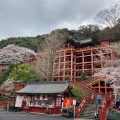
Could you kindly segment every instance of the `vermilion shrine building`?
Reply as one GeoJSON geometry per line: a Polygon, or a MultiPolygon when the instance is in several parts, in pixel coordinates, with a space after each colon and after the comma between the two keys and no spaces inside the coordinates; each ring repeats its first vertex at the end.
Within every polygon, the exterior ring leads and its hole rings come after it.
{"type": "MultiPolygon", "coordinates": [[[[64,49],[61,48],[61,49],[57,51],[57,58],[54,62],[54,68],[53,81],[67,81],[65,80],[72,82],[79,81],[83,73],[92,73],[96,70],[102,69],[104,65],[105,60],[101,58],[103,57],[102,56],[106,55],[106,53],[103,49],[104,46],[105,48],[105,45],[110,45],[110,41],[108,40],[100,40],[100,45],[95,45],[92,39],[88,39],[79,41],[73,40],[75,39],[71,39],[67,41],[64,49]],[[100,56],[101,56],[99,61],[94,58],[98,57],[98,49],[100,52],[100,56]]],[[[97,84],[97,88],[100,92],[101,88],[101,84],[105,88],[110,87],[103,81],[104,82],[100,82],[100,80],[98,80],[96,84],[97,84]]],[[[28,58],[24,61],[27,63],[32,64],[33,60],[37,59],[35,58],[28,58]]],[[[114,59],[112,52],[112,50],[109,54],[109,57],[112,59],[110,60],[114,59]]],[[[6,67],[6,63],[5,66],[2,63],[1,65],[1,69],[5,67],[6,67]]],[[[37,57],[39,57],[43,55],[39,53],[37,57]]],[[[88,84],[91,86],[94,84],[92,83],[93,84],[88,84]]],[[[105,90],[106,92],[107,94],[107,90],[105,90]]],[[[48,76],[48,75],[49,74],[45,75],[48,76]]],[[[45,80],[48,81],[48,79],[45,80]]],[[[108,56],[108,53],[107,54],[108,56]]]]}
{"type": "MultiPolygon", "coordinates": [[[[92,73],[96,70],[103,68],[104,63],[104,59],[100,59],[100,61],[93,59],[96,57],[98,57],[97,53],[99,49],[101,52],[101,56],[105,55],[106,54],[102,49],[105,45],[109,45],[110,43],[110,41],[108,40],[101,40],[100,42],[101,44],[96,46],[92,43],[92,39],[88,39],[86,40],[82,40],[84,41],[77,42],[74,40],[70,40],[65,49],[61,49],[57,51],[57,59],[54,63],[54,69],[53,80],[55,81],[68,80],[72,82],[74,82],[76,80],[78,81],[83,73],[92,73]]],[[[34,60],[31,58],[26,61],[26,62],[30,63],[34,60]]],[[[112,60],[112,50],[109,54],[112,60]]],[[[42,56],[42,54],[38,54],[38,58],[40,56],[42,56]]]]}
{"type": "MultiPolygon", "coordinates": [[[[109,55],[109,57],[112,61],[114,58],[112,51],[109,54],[104,51],[103,48],[110,45],[110,40],[100,40],[100,45],[95,45],[92,39],[88,39],[79,41],[73,40],[75,39],[71,39],[66,42],[66,47],[57,51],[57,58],[54,62],[54,67],[53,71],[54,71],[53,77],[53,81],[67,81],[65,80],[72,82],[79,81],[83,73],[90,73],[90,74],[94,72],[95,70],[99,70],[103,68],[105,60],[101,57],[107,55],[109,55]],[[97,58],[100,57],[100,59],[99,61],[94,58],[97,58]],[[100,51],[99,55],[98,56],[98,51],[100,51]]],[[[102,85],[102,89],[106,89],[101,91],[104,91],[107,95],[107,89],[110,89],[109,85],[105,82],[105,79],[101,81],[103,82],[99,82],[102,80],[99,80],[95,81],[95,84],[92,80],[92,84],[88,84],[92,87],[93,83],[94,84],[94,88],[96,88],[100,93],[102,85]]],[[[30,58],[29,60],[28,58],[26,62],[32,64],[33,58],[30,58]]],[[[42,56],[42,54],[38,54],[38,57],[42,56]]]]}

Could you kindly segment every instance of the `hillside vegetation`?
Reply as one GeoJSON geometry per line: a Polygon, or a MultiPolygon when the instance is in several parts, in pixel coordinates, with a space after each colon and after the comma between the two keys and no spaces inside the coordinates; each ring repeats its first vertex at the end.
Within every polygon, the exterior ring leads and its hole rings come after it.
{"type": "MultiPolygon", "coordinates": [[[[100,30],[99,26],[95,25],[86,25],[86,26],[84,25],[79,27],[78,30],[69,30],[66,28],[54,30],[51,32],[57,31],[61,34],[65,36],[66,38],[67,39],[72,38],[77,40],[81,40],[89,38],[91,38],[95,40],[96,43],[98,41],[96,40],[103,39],[109,39],[113,41],[117,41],[120,40],[120,23],[118,23],[118,24],[111,28],[107,27],[101,30],[100,30]],[[114,29],[114,33],[113,31],[114,29]]],[[[44,41],[45,39],[48,35],[49,34],[42,34],[44,35],[39,35],[35,37],[13,37],[3,40],[0,41],[0,49],[2,49],[2,48],[7,46],[7,45],[11,44],[20,45],[18,46],[29,48],[35,51],[36,53],[38,49],[44,41]]]]}

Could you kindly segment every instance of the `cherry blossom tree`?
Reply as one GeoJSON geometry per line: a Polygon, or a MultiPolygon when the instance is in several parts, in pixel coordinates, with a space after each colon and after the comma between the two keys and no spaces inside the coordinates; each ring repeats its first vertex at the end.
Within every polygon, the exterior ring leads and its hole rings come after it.
{"type": "Polygon", "coordinates": [[[115,100],[117,99],[117,95],[120,88],[120,51],[119,53],[120,49],[120,43],[114,43],[110,46],[106,46],[106,47],[102,49],[106,54],[103,54],[101,57],[99,53],[101,52],[99,51],[98,50],[98,54],[99,58],[98,56],[99,59],[97,60],[104,59],[104,65],[102,69],[97,71],[96,72],[94,75],[94,77],[97,77],[106,78],[106,82],[110,84],[111,88],[113,88],[114,92],[115,100]],[[112,58],[109,53],[111,52],[112,54],[112,58]]]}
{"type": "Polygon", "coordinates": [[[119,66],[117,67],[111,67],[113,66],[104,68],[96,73],[95,72],[94,77],[97,77],[106,78],[106,82],[110,84],[111,88],[113,88],[114,92],[115,100],[116,100],[118,92],[118,91],[120,88],[120,67],[119,66]]]}
{"type": "Polygon", "coordinates": [[[12,45],[7,45],[9,46],[2,48],[4,49],[0,49],[0,63],[11,63],[16,64],[17,63],[24,62],[24,58],[33,57],[31,56],[36,56],[36,53],[30,49],[22,47],[16,46],[18,45],[10,44],[12,45]]]}
{"type": "Polygon", "coordinates": [[[1,84],[1,88],[6,90],[9,91],[13,90],[14,88],[14,80],[13,79],[9,79],[5,81],[4,81],[2,85],[1,84]]]}

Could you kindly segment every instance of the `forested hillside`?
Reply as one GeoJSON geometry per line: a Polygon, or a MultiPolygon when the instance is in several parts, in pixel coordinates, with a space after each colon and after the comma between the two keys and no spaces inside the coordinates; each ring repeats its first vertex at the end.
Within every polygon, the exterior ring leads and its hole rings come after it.
{"type": "Polygon", "coordinates": [[[17,37],[12,37],[5,40],[1,40],[0,43],[0,49],[2,49],[2,48],[7,46],[7,45],[11,44],[20,45],[18,46],[29,48],[37,52],[37,48],[40,46],[38,45],[42,43],[42,40],[43,42],[46,35],[40,35],[42,36],[30,37],[19,37],[15,38],[17,37]]]}
{"type": "MultiPolygon", "coordinates": [[[[73,38],[77,40],[81,40],[89,38],[91,38],[96,42],[98,41],[96,40],[103,39],[112,39],[110,40],[115,41],[120,40],[120,22],[118,22],[118,24],[111,28],[107,27],[101,30],[98,25],[86,25],[86,26],[84,25],[79,27],[78,30],[69,30],[66,28],[54,30],[51,32],[58,31],[68,39],[72,37],[73,38]]],[[[2,49],[2,48],[7,46],[9,44],[13,44],[18,45],[22,47],[26,47],[31,49],[35,51],[36,53],[39,47],[40,48],[41,45],[44,40],[48,35],[49,34],[42,34],[44,35],[39,35],[35,37],[16,37],[18,38],[12,37],[5,40],[1,40],[0,43],[0,49],[2,49]]]]}
{"type": "MultiPolygon", "coordinates": [[[[113,41],[117,41],[120,40],[120,22],[118,22],[118,24],[111,28],[107,27],[101,30],[98,25],[86,25],[86,26],[84,25],[79,27],[78,30],[69,30],[66,28],[53,30],[52,32],[57,31],[58,31],[68,39],[72,37],[72,38],[77,40],[81,40],[89,38],[95,39],[93,40],[97,41],[99,39],[109,39],[113,41]]],[[[13,44],[18,45],[22,47],[26,47],[31,49],[35,51],[36,52],[40,45],[44,40],[47,36],[47,34],[42,34],[44,35],[39,35],[35,37],[12,37],[5,40],[1,40],[0,43],[0,49],[1,49],[9,44],[13,44]]]]}

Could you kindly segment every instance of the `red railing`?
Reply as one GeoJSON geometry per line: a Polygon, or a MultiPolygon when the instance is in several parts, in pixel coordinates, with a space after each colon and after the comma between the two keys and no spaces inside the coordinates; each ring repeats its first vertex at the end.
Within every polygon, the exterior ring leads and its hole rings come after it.
{"type": "Polygon", "coordinates": [[[81,87],[85,89],[90,92],[90,91],[95,93],[95,92],[99,93],[99,91],[95,89],[90,86],[89,86],[83,82],[81,83],[80,83],[76,81],[74,81],[74,85],[81,87]]]}
{"type": "Polygon", "coordinates": [[[91,94],[87,97],[85,96],[84,98],[77,109],[76,110],[76,118],[79,118],[83,111],[85,107],[87,100],[88,100],[92,103],[94,99],[95,95],[95,90],[94,90],[90,87],[86,85],[88,84],[83,83],[85,82],[80,83],[76,81],[74,81],[74,83],[75,85],[83,88],[87,90],[87,91],[91,91],[93,93],[91,94]]]}
{"type": "MultiPolygon", "coordinates": [[[[91,87],[86,85],[84,82],[80,83],[76,81],[74,81],[74,83],[75,85],[83,88],[87,90],[87,91],[91,91],[93,93],[87,97],[84,97],[83,101],[81,102],[79,106],[76,110],[76,117],[79,118],[83,111],[85,107],[87,100],[91,101],[91,103],[92,103],[95,97],[95,92],[99,92],[95,89],[91,88],[91,87]]],[[[108,111],[111,104],[112,104],[113,98],[112,93],[111,91],[108,98],[108,96],[104,96],[104,95],[105,94],[101,93],[100,92],[101,96],[105,97],[104,101],[103,102],[102,109],[100,111],[100,120],[107,120],[108,111]],[[109,106],[108,104],[109,101],[109,106]]]]}
{"type": "Polygon", "coordinates": [[[90,87],[86,85],[88,84],[83,83],[85,82],[80,83],[76,81],[74,81],[74,83],[75,85],[83,88],[87,90],[88,92],[88,90],[91,91],[95,91],[90,87]]]}
{"type": "Polygon", "coordinates": [[[84,97],[84,98],[77,109],[76,110],[76,118],[80,118],[81,115],[86,105],[87,100],[88,100],[92,103],[95,97],[95,92],[92,93],[92,94],[87,97],[84,97]]]}
{"type": "Polygon", "coordinates": [[[76,118],[79,118],[85,107],[85,104],[87,100],[85,96],[84,98],[77,109],[76,110],[76,118]]]}
{"type": "Polygon", "coordinates": [[[100,120],[107,120],[107,109],[108,111],[107,102],[107,98],[105,98],[103,102],[102,109],[100,111],[100,120]]]}
{"type": "Polygon", "coordinates": [[[93,103],[95,96],[95,92],[93,91],[91,95],[88,96],[88,100],[92,103],[93,103]]]}
{"type": "Polygon", "coordinates": [[[107,119],[109,108],[112,104],[113,100],[112,92],[110,92],[110,96],[105,98],[103,102],[102,109],[100,111],[100,120],[107,120],[107,119]]]}

